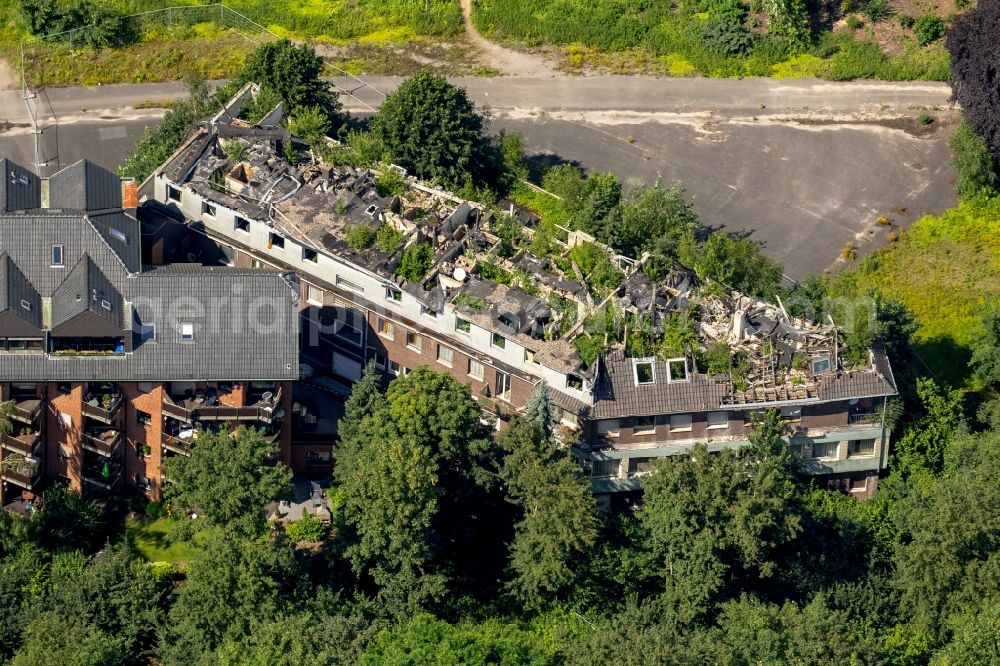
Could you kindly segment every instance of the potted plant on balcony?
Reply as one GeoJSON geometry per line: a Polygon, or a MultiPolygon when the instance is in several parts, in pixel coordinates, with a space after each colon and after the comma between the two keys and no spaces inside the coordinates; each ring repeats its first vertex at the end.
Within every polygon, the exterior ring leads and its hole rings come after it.
{"type": "Polygon", "coordinates": [[[112,396],[109,394],[104,394],[101,399],[101,404],[103,409],[110,410],[112,402],[112,396]]]}
{"type": "Polygon", "coordinates": [[[142,444],[139,450],[142,457],[146,458],[150,456],[152,451],[150,446],[146,444],[142,444]]]}

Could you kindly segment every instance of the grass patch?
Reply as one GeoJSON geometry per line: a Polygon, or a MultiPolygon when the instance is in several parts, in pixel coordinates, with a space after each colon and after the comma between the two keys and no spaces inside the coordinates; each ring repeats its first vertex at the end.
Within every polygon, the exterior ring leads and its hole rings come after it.
{"type": "Polygon", "coordinates": [[[537,213],[544,222],[565,227],[569,224],[569,214],[561,201],[552,195],[537,191],[519,182],[510,193],[510,198],[519,204],[537,213]]]}
{"type": "Polygon", "coordinates": [[[191,544],[184,542],[168,542],[168,535],[171,527],[177,519],[163,517],[154,520],[148,519],[126,519],[126,538],[129,545],[134,551],[150,562],[164,562],[173,563],[189,561],[196,556],[197,551],[191,544]]]}
{"type": "Polygon", "coordinates": [[[901,300],[913,313],[920,324],[914,340],[922,357],[936,375],[956,385],[963,385],[968,374],[963,358],[967,360],[971,343],[975,340],[983,312],[1000,298],[1000,198],[964,202],[939,216],[926,216],[899,234],[897,241],[835,276],[830,289],[836,295],[852,295],[874,289],[887,296],[901,300]]]}

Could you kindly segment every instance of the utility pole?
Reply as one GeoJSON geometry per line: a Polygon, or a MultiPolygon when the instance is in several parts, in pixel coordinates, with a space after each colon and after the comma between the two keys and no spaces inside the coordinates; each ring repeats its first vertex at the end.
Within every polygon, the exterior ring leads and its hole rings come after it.
{"type": "Polygon", "coordinates": [[[22,98],[27,109],[32,128],[32,133],[34,141],[34,162],[35,170],[38,176],[43,176],[42,170],[47,164],[40,160],[39,145],[39,137],[43,131],[38,126],[36,113],[33,101],[36,96],[28,89],[26,78],[24,48],[23,40],[20,45],[20,70],[22,82],[22,98]]]}

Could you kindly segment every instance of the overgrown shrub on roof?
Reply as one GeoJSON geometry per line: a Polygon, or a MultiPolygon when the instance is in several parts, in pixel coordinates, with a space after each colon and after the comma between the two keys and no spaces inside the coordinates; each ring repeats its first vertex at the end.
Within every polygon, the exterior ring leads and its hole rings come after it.
{"type": "Polygon", "coordinates": [[[425,276],[432,266],[434,257],[433,249],[429,243],[423,242],[409,246],[405,249],[396,270],[396,274],[401,276],[409,282],[418,282],[425,276]]]}

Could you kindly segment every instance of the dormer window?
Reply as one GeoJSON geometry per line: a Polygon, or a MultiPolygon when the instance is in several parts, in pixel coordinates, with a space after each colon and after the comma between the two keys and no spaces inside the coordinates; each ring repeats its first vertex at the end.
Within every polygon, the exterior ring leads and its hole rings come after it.
{"type": "Polygon", "coordinates": [[[679,382],[688,381],[689,377],[688,375],[687,358],[675,358],[667,360],[668,382],[679,382]]]}
{"type": "Polygon", "coordinates": [[[63,245],[59,244],[51,245],[51,267],[63,267],[64,265],[63,245]]]}
{"type": "Polygon", "coordinates": [[[402,298],[402,291],[388,287],[386,289],[386,299],[399,302],[402,298]]]}
{"type": "Polygon", "coordinates": [[[182,198],[182,194],[180,190],[168,184],[167,189],[167,196],[169,200],[177,202],[181,202],[182,198]]]}
{"type": "Polygon", "coordinates": [[[111,236],[120,242],[127,245],[128,243],[128,239],[126,235],[121,231],[117,229],[113,228],[110,231],[111,236]]]}
{"type": "Polygon", "coordinates": [[[505,349],[506,339],[500,334],[495,332],[492,334],[491,345],[500,349],[505,349]]]}
{"type": "Polygon", "coordinates": [[[189,342],[194,341],[194,327],[193,323],[180,323],[180,340],[183,342],[189,342]]]}
{"type": "Polygon", "coordinates": [[[655,360],[651,358],[633,359],[633,365],[634,381],[636,386],[650,385],[655,383],[655,360]]]}

